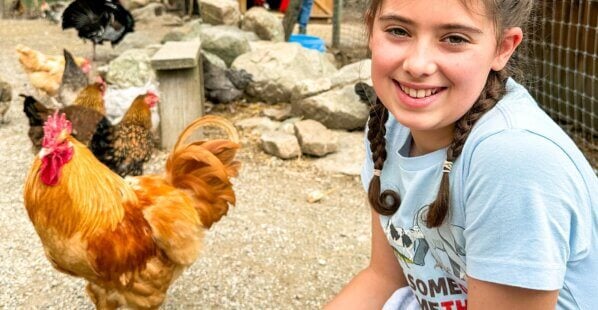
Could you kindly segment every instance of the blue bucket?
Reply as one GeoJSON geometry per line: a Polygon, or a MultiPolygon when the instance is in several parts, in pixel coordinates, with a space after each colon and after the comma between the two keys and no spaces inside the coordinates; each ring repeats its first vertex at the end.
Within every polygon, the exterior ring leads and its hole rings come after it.
{"type": "Polygon", "coordinates": [[[318,37],[310,35],[300,34],[292,34],[289,39],[289,42],[294,42],[298,43],[304,47],[310,49],[314,49],[321,52],[325,52],[326,50],[325,44],[324,40],[318,37]]]}

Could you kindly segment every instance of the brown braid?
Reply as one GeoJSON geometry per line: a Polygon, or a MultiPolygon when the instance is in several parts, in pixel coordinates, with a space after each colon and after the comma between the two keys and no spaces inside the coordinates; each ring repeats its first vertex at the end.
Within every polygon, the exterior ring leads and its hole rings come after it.
{"type": "MultiPolygon", "coordinates": [[[[367,136],[372,154],[372,160],[374,164],[374,169],[382,171],[387,156],[385,135],[386,131],[385,125],[390,114],[378,98],[375,103],[370,107],[370,117],[368,123],[368,134],[367,136]]],[[[381,195],[381,182],[379,176],[373,175],[369,185],[368,194],[369,202],[376,212],[383,215],[391,215],[398,210],[400,203],[400,196],[395,192],[391,190],[386,190],[381,195]]]]}
{"type": "MultiPolygon", "coordinates": [[[[485,86],[480,96],[470,110],[455,123],[454,138],[447,151],[447,161],[454,162],[461,154],[464,145],[475,123],[488,111],[495,106],[505,93],[507,75],[505,70],[499,71],[491,71],[489,75],[485,86]]],[[[429,205],[426,221],[428,227],[437,227],[441,225],[448,214],[450,203],[450,194],[449,173],[442,173],[442,177],[438,194],[436,200],[429,205]]]]}

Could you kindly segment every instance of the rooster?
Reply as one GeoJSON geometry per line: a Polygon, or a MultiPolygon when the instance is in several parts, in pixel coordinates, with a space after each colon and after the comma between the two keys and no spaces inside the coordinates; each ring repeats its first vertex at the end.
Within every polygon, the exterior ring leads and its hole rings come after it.
{"type": "MultiPolygon", "coordinates": [[[[107,122],[105,115],[105,111],[103,97],[105,90],[105,84],[100,78],[97,82],[88,86],[81,91],[75,100],[74,104],[60,109],[62,113],[66,114],[67,119],[71,122],[73,130],[72,134],[78,140],[84,144],[89,145],[97,130],[101,122],[107,122]]],[[[43,124],[54,111],[48,108],[43,104],[31,96],[20,94],[24,99],[23,110],[28,119],[29,125],[28,135],[32,143],[34,153],[36,153],[41,149],[43,134],[43,124]]]]}
{"type": "MultiPolygon", "coordinates": [[[[26,73],[31,84],[37,89],[50,96],[55,96],[57,93],[61,84],[63,73],[65,69],[65,60],[64,56],[46,55],[23,45],[19,45],[15,48],[18,55],[20,64],[26,73]]],[[[91,70],[91,66],[89,60],[79,57],[75,57],[74,61],[82,70],[86,74],[91,70]]]]}
{"type": "Polygon", "coordinates": [[[148,91],[146,94],[137,96],[119,123],[115,125],[103,120],[98,126],[95,134],[90,144],[90,148],[97,158],[111,169],[123,177],[127,175],[139,176],[143,174],[143,164],[150,159],[154,148],[152,129],[151,109],[156,105],[159,100],[158,96],[152,91],[148,91]]]}
{"type": "Polygon", "coordinates": [[[64,116],[56,114],[50,117],[44,126],[43,148],[35,159],[28,173],[24,191],[24,204],[30,219],[41,241],[48,259],[57,270],[84,279],[88,282],[86,290],[97,309],[112,309],[122,306],[130,308],[158,308],[164,301],[168,288],[184,269],[192,264],[200,254],[204,231],[228,212],[229,205],[235,205],[235,196],[230,179],[238,174],[240,163],[234,159],[239,146],[237,132],[229,122],[214,116],[206,116],[192,122],[181,134],[167,160],[164,174],[122,178],[100,163],[85,146],[71,136],[71,126],[64,116]],[[228,133],[230,139],[185,142],[195,130],[208,125],[216,125],[228,133]]]}
{"type": "Polygon", "coordinates": [[[118,0],[74,0],[64,11],[62,17],[62,29],[76,28],[79,38],[92,40],[93,48],[92,60],[96,60],[96,44],[103,44],[104,41],[109,41],[113,46],[119,43],[127,33],[134,31],[134,19],[130,12],[123,7],[118,0]]]}

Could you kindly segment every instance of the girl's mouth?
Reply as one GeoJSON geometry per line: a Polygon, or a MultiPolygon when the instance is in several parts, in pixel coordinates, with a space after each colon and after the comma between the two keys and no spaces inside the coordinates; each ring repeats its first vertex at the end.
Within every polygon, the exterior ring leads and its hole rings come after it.
{"type": "Polygon", "coordinates": [[[416,89],[410,88],[399,83],[398,84],[399,86],[403,92],[407,95],[412,98],[417,99],[428,97],[434,95],[440,91],[444,89],[445,88],[434,88],[420,89],[416,89]]]}
{"type": "Polygon", "coordinates": [[[409,107],[416,109],[420,109],[428,106],[435,102],[439,94],[446,90],[446,87],[439,87],[427,86],[423,85],[417,88],[412,88],[415,86],[411,85],[411,87],[404,85],[395,80],[393,80],[397,89],[399,97],[400,102],[409,107]]]}

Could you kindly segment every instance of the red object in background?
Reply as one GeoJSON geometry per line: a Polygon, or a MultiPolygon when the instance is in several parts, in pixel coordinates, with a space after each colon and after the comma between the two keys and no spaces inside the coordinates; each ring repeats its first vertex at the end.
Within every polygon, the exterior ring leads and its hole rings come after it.
{"type": "Polygon", "coordinates": [[[253,1],[254,5],[255,6],[264,6],[265,0],[255,0],[253,1]]]}
{"type": "Polygon", "coordinates": [[[280,12],[285,13],[290,1],[291,0],[282,0],[280,5],[279,10],[280,12]]]}

